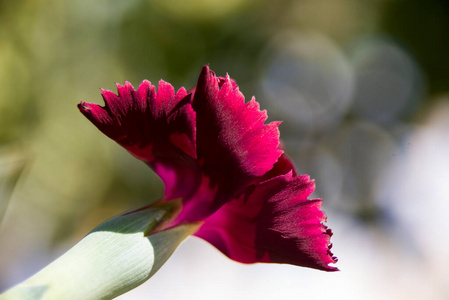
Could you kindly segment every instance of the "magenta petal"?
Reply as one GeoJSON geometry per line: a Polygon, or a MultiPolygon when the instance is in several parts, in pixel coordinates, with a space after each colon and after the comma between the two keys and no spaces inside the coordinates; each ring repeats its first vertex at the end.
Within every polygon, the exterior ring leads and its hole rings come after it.
{"type": "Polygon", "coordinates": [[[323,223],[326,218],[321,209],[321,199],[308,200],[307,197],[314,191],[314,183],[306,176],[299,176],[293,177],[291,172],[287,174],[275,177],[257,185],[249,196],[242,196],[225,204],[221,209],[207,219],[196,235],[208,241],[230,258],[243,263],[267,262],[280,263],[286,263],[329,271],[334,271],[338,269],[328,265],[337,261],[330,251],[330,240],[331,232],[323,223]]]}
{"type": "Polygon", "coordinates": [[[195,234],[211,243],[229,257],[243,263],[267,262],[286,263],[329,271],[336,271],[335,267],[329,265],[337,261],[331,252],[330,237],[333,233],[323,224],[327,217],[321,210],[321,199],[307,199],[314,190],[314,182],[307,176],[297,176],[293,165],[280,148],[278,122],[264,124],[267,119],[267,113],[261,110],[254,98],[246,102],[236,83],[228,77],[217,77],[206,65],[202,70],[196,87],[189,93],[182,87],[176,94],[173,86],[161,80],[157,89],[148,81],[143,81],[136,91],[128,81],[123,85],[117,85],[118,94],[102,89],[105,106],[81,102],[78,106],[81,112],[104,133],[125,148],[132,154],[146,163],[161,177],[165,185],[165,200],[182,197],[183,204],[181,212],[167,226],[196,221],[204,221],[203,225],[195,234]]]}
{"type": "Polygon", "coordinates": [[[170,198],[190,195],[198,187],[200,180],[200,174],[196,161],[195,113],[191,105],[191,97],[183,87],[175,94],[174,88],[168,83],[160,80],[157,93],[154,86],[148,81],[144,80],[136,91],[128,81],[122,86],[117,84],[118,95],[106,90],[102,90],[105,106],[82,102],[78,106],[81,112],[105,134],[128,150],[133,155],[150,165],[166,184],[165,197],[170,198]]]}
{"type": "Polygon", "coordinates": [[[279,149],[279,121],[264,125],[267,118],[266,111],[260,111],[259,104],[253,99],[246,103],[243,95],[229,77],[224,78],[217,78],[214,73],[206,66],[202,69],[194,95],[193,105],[197,118],[197,149],[198,159],[203,163],[202,168],[204,174],[209,177],[212,186],[217,186],[217,196],[214,201],[217,208],[231,198],[242,192],[245,188],[271,169],[283,152],[279,149]]]}
{"type": "Polygon", "coordinates": [[[291,173],[271,179],[262,184],[259,189],[255,191],[253,197],[267,197],[266,193],[271,193],[259,216],[259,224],[256,234],[256,244],[259,258],[268,253],[270,262],[287,263],[330,271],[338,269],[327,265],[337,262],[331,251],[330,239],[332,232],[322,223],[326,221],[326,216],[321,210],[322,199],[306,199],[314,191],[314,183],[307,175],[292,177],[291,173]]]}
{"type": "Polygon", "coordinates": [[[264,175],[261,179],[260,182],[265,181],[272,178],[280,175],[284,175],[290,172],[292,173],[292,176],[296,176],[297,174],[294,166],[292,162],[288,156],[284,153],[279,157],[279,159],[278,160],[271,170],[264,175]]]}

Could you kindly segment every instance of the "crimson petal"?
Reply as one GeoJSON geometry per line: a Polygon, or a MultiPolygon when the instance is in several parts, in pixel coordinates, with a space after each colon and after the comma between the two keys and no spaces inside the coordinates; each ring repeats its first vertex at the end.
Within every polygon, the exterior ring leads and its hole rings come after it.
{"type": "Polygon", "coordinates": [[[195,133],[195,113],[191,105],[191,95],[182,87],[176,94],[172,85],[160,80],[157,93],[154,86],[148,81],[144,80],[136,91],[128,81],[124,86],[117,84],[118,96],[109,90],[102,90],[102,95],[105,102],[105,106],[82,102],[78,106],[81,112],[102,132],[125,148],[132,154],[150,165],[165,183],[165,196],[169,199],[190,195],[198,187],[200,180],[200,173],[196,164],[195,133]]]}
{"type": "Polygon", "coordinates": [[[243,191],[247,187],[272,168],[282,153],[279,147],[279,132],[278,127],[281,122],[274,122],[264,125],[267,118],[266,111],[260,111],[259,105],[254,98],[246,103],[243,95],[239,90],[236,84],[229,77],[223,78],[217,78],[207,65],[202,70],[194,94],[193,105],[197,118],[197,149],[198,159],[203,163],[202,168],[203,173],[210,179],[210,185],[217,188],[217,193],[213,203],[216,209],[243,191]]]}
{"type": "MultiPolygon", "coordinates": [[[[330,271],[339,270],[329,264],[338,261],[331,252],[330,237],[332,233],[323,223],[326,219],[325,215],[321,210],[321,199],[310,200],[306,198],[314,191],[314,183],[307,175],[293,176],[291,171],[286,174],[277,176],[258,184],[247,194],[225,204],[222,208],[206,219],[203,225],[195,235],[204,239],[216,247],[230,258],[243,263],[265,262],[284,263],[330,271]]],[[[285,160],[278,170],[285,171],[285,160]]]]}
{"type": "Polygon", "coordinates": [[[118,94],[102,89],[105,106],[81,102],[78,106],[81,112],[104,133],[128,150],[132,154],[152,167],[165,183],[165,199],[183,197],[183,209],[168,227],[187,222],[203,220],[204,224],[195,235],[207,240],[230,258],[244,263],[265,262],[286,263],[329,271],[336,271],[335,267],[328,265],[337,261],[331,252],[330,237],[332,233],[323,223],[327,217],[321,210],[321,199],[307,199],[314,190],[314,182],[307,176],[297,176],[292,163],[279,148],[279,122],[264,124],[267,118],[266,111],[261,111],[254,98],[246,102],[236,83],[230,78],[217,77],[206,65],[202,70],[196,87],[188,94],[183,87],[176,93],[170,84],[160,80],[157,93],[149,81],[144,81],[136,91],[128,81],[124,86],[117,85],[118,94]]]}

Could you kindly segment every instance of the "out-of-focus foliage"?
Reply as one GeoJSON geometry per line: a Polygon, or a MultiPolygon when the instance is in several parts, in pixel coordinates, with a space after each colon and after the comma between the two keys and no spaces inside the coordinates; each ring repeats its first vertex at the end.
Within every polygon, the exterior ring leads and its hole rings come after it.
{"type": "MultiPolygon", "coordinates": [[[[248,100],[254,94],[268,112],[271,120],[282,120],[281,137],[301,173],[307,173],[317,180],[317,197],[323,197],[331,228],[352,219],[359,231],[376,234],[371,240],[391,238],[398,255],[408,255],[425,266],[430,254],[411,232],[402,234],[401,217],[393,205],[399,194],[385,193],[385,179],[391,168],[407,158],[411,147],[409,139],[441,102],[432,99],[447,99],[448,83],[449,5],[443,0],[417,2],[401,0],[259,0],[226,1],[220,0],[167,1],[145,0],[25,0],[21,1],[0,1],[0,147],[25,150],[26,171],[20,179],[10,201],[0,233],[0,290],[4,290],[41,268],[104,220],[123,211],[144,205],[162,196],[162,184],[150,169],[104,136],[77,111],[76,105],[80,100],[102,103],[98,87],[115,90],[114,82],[130,81],[135,87],[145,78],[155,83],[162,78],[177,87],[195,85],[201,66],[208,63],[218,75],[229,74],[236,79],[248,100]],[[409,251],[400,250],[405,243],[409,251]]],[[[352,258],[339,237],[338,229],[334,229],[334,249],[344,270],[344,263],[352,258]]],[[[429,278],[428,284],[438,297],[449,291],[429,278]]],[[[404,186],[403,176],[396,176],[397,186],[404,186]]],[[[374,242],[380,254],[384,244],[374,242]]],[[[433,276],[444,278],[437,267],[433,276]]],[[[416,198],[408,200],[414,204],[424,200],[416,198]]]]}
{"type": "Polygon", "coordinates": [[[26,164],[24,155],[20,151],[19,149],[0,149],[0,226],[1,226],[5,213],[9,203],[9,200],[17,182],[21,175],[26,164]]]}
{"type": "Polygon", "coordinates": [[[409,50],[411,54],[419,63],[429,80],[429,85],[431,92],[435,93],[440,92],[447,92],[449,84],[449,76],[447,76],[447,67],[449,64],[449,57],[447,54],[449,50],[449,2],[446,0],[435,0],[422,2],[401,0],[397,0],[386,6],[381,20],[382,28],[394,37],[409,50]]]}

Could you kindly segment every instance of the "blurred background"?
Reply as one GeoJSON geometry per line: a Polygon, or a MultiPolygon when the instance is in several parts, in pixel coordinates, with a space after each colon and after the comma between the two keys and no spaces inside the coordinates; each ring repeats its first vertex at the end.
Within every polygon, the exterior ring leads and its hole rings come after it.
{"type": "Polygon", "coordinates": [[[102,104],[99,87],[116,91],[114,82],[130,81],[136,88],[144,78],[156,83],[162,78],[176,87],[195,85],[201,66],[208,63],[217,74],[223,76],[228,72],[237,82],[248,100],[253,94],[269,114],[270,120],[282,120],[281,137],[298,170],[316,179],[317,188],[314,196],[323,198],[329,226],[335,231],[332,240],[341,272],[330,273],[284,265],[244,265],[231,261],[204,241],[192,237],[185,241],[163,268],[145,284],[125,295],[121,299],[449,299],[449,129],[449,0],[412,1],[402,0],[227,0],[126,0],[34,0],[4,1],[0,2],[0,292],[32,275],[68,249],[98,224],[114,215],[158,199],[162,194],[163,184],[152,171],[98,131],[75,107],[82,100],[102,104]]]}

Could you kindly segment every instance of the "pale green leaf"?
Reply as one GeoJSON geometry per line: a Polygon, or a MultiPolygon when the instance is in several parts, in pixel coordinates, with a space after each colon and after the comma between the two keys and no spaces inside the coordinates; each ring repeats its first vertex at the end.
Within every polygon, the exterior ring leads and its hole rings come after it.
{"type": "Polygon", "coordinates": [[[105,222],[96,228],[70,250],[31,278],[0,295],[0,300],[24,299],[111,299],[136,287],[151,277],[165,262],[183,240],[197,229],[199,225],[195,223],[182,225],[165,230],[157,231],[160,226],[174,217],[177,213],[180,205],[178,201],[162,203],[117,216],[105,222]]]}

